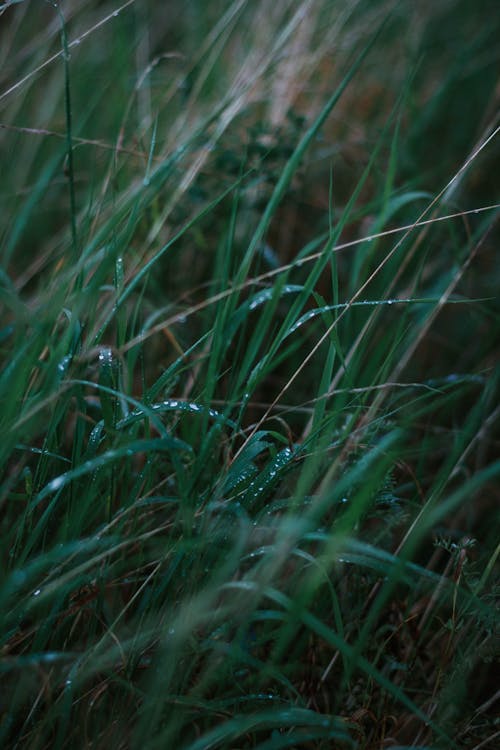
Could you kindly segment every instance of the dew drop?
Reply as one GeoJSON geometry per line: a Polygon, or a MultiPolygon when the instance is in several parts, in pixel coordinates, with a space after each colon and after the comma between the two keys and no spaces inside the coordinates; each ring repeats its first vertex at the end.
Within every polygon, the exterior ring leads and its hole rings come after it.
{"type": "Polygon", "coordinates": [[[71,356],[67,355],[58,363],[57,367],[59,372],[63,375],[64,375],[68,368],[71,363],[71,356]]]}
{"type": "Polygon", "coordinates": [[[99,353],[99,361],[104,363],[111,364],[113,359],[112,349],[105,347],[107,348],[102,348],[99,353]]]}
{"type": "Polygon", "coordinates": [[[64,483],[64,479],[62,476],[58,476],[60,477],[57,477],[49,483],[49,487],[51,491],[56,491],[62,487],[64,483]]]}

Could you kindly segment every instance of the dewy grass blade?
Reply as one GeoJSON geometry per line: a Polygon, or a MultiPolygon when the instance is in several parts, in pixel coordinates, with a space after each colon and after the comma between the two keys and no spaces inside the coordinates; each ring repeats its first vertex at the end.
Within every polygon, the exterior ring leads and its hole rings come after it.
{"type": "Polygon", "coordinates": [[[94,473],[123,458],[129,458],[138,453],[159,452],[171,453],[176,452],[192,452],[191,446],[178,439],[170,437],[162,437],[157,439],[133,441],[123,447],[109,450],[95,458],[84,462],[77,468],[67,472],[51,480],[38,494],[33,501],[33,509],[47,497],[59,491],[70,484],[74,479],[94,473]]]}

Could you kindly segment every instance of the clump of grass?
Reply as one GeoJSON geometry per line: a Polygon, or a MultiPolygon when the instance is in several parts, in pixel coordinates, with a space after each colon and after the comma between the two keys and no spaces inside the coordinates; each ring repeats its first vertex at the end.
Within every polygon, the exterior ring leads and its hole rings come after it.
{"type": "Polygon", "coordinates": [[[4,747],[260,748],[494,747],[497,730],[493,681],[498,615],[498,369],[498,273],[494,260],[498,212],[490,176],[498,159],[493,22],[459,1],[410,10],[394,3],[244,2],[146,4],[85,1],[64,6],[23,2],[2,4],[0,97],[3,153],[11,155],[2,186],[1,440],[1,742],[4,747]]]}

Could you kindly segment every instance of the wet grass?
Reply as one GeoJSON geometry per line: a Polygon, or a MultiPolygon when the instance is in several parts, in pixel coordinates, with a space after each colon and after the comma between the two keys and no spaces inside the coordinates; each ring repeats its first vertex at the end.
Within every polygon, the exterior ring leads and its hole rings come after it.
{"type": "Polygon", "coordinates": [[[495,13],[487,5],[456,1],[411,8],[388,2],[259,2],[119,3],[77,0],[64,4],[18,2],[0,5],[0,92],[2,153],[0,442],[2,746],[17,748],[296,748],[494,748],[498,740],[494,675],[498,644],[498,314],[498,105],[495,13]]]}

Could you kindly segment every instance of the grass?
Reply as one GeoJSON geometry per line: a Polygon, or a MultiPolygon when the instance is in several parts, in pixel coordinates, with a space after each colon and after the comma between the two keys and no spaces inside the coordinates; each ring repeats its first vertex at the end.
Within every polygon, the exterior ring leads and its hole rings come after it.
{"type": "Polygon", "coordinates": [[[187,750],[260,748],[495,748],[499,737],[494,673],[498,653],[499,273],[494,254],[498,237],[498,25],[492,4],[447,0],[436,5],[316,0],[162,3],[80,0],[59,4],[21,1],[0,5],[0,121],[3,158],[1,248],[1,579],[1,745],[10,748],[181,748],[187,750]]]}

